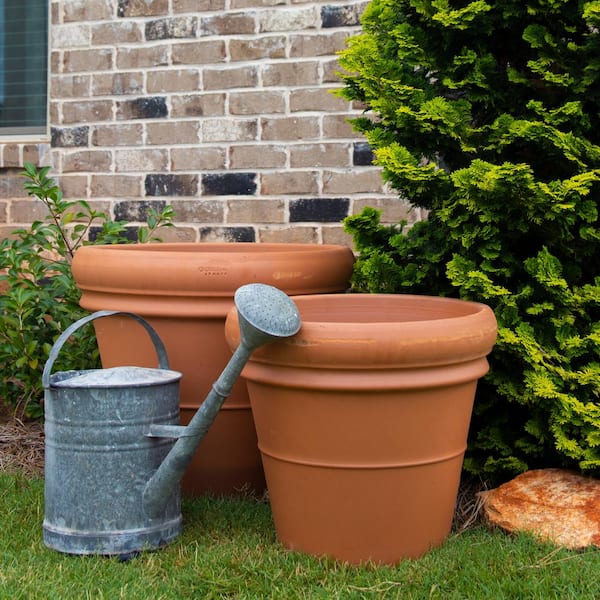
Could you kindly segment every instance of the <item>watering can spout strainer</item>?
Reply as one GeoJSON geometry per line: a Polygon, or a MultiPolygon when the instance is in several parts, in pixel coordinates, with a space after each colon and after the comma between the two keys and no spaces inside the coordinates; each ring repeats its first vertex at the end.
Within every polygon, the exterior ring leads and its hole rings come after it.
{"type": "Polygon", "coordinates": [[[180,533],[182,525],[179,491],[179,483],[198,446],[203,439],[253,351],[261,345],[293,335],[300,329],[301,323],[296,306],[288,296],[274,287],[262,284],[249,284],[238,289],[234,298],[239,317],[241,339],[240,344],[187,427],[179,425],[179,387],[180,373],[170,370],[164,345],[152,327],[138,315],[119,311],[99,311],[81,319],[66,329],[53,346],[42,377],[45,393],[45,510],[43,527],[44,541],[48,547],[67,553],[82,554],[128,555],[133,552],[159,547],[171,541],[180,533]],[[61,348],[78,328],[96,319],[116,314],[125,315],[138,321],[148,332],[158,355],[158,369],[126,366],[86,371],[68,371],[51,374],[53,365],[61,348]]]}

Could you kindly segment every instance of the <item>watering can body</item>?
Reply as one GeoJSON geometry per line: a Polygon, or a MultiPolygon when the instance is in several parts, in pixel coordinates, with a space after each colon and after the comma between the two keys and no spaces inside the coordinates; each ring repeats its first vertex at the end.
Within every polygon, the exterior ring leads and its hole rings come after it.
{"type": "MultiPolygon", "coordinates": [[[[179,488],[175,487],[165,500],[160,514],[149,517],[143,509],[142,496],[145,485],[170,451],[175,442],[172,438],[147,436],[149,428],[156,425],[173,426],[179,423],[179,372],[169,370],[164,348],[155,336],[160,368],[122,367],[83,371],[68,371],[49,374],[60,345],[57,339],[44,373],[45,403],[45,511],[42,529],[44,542],[48,547],[65,553],[119,555],[160,547],[176,538],[182,528],[179,488]]],[[[115,313],[101,311],[75,323],[71,331],[94,318],[115,313]]]]}
{"type": "Polygon", "coordinates": [[[154,329],[138,315],[116,311],[98,311],[74,323],[61,334],[52,348],[42,376],[45,393],[46,432],[44,543],[51,548],[72,554],[128,554],[141,550],[157,548],[173,540],[182,529],[179,483],[198,445],[204,437],[252,352],[259,346],[297,333],[301,325],[299,314],[292,300],[278,289],[262,284],[249,284],[236,290],[235,300],[240,319],[241,342],[195,415],[186,427],[179,426],[179,381],[182,373],[169,370],[165,347],[154,329]],[[115,314],[124,314],[138,321],[152,338],[159,360],[158,369],[132,367],[51,373],[57,355],[74,331],[94,319],[115,314]]]}

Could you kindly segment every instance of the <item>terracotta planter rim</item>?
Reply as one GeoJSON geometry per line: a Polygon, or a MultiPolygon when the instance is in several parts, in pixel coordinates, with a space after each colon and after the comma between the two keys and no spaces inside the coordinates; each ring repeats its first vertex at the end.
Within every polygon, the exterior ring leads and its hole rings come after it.
{"type": "Polygon", "coordinates": [[[180,253],[185,255],[194,254],[200,254],[205,255],[225,253],[235,255],[247,253],[295,253],[302,252],[309,253],[338,252],[342,249],[349,250],[346,246],[331,244],[268,242],[163,242],[159,243],[109,244],[94,244],[78,248],[79,253],[95,252],[99,250],[108,251],[115,253],[131,253],[135,252],[154,253],[158,256],[175,254],[180,253]]]}
{"type": "MultiPolygon", "coordinates": [[[[493,311],[485,304],[441,297],[397,294],[350,294],[292,296],[302,317],[302,327],[295,336],[270,344],[255,351],[246,370],[248,374],[252,371],[252,363],[265,363],[287,367],[347,370],[361,369],[365,363],[381,369],[394,368],[433,367],[440,365],[464,363],[484,359],[495,343],[497,332],[496,320],[493,311]]],[[[230,347],[235,347],[239,339],[235,309],[231,309],[226,325],[226,334],[230,347]]]]}
{"type": "Polygon", "coordinates": [[[86,303],[86,292],[105,295],[116,293],[133,297],[140,294],[149,297],[231,297],[240,285],[258,282],[273,285],[294,294],[304,294],[336,292],[346,290],[354,261],[354,255],[349,248],[342,245],[243,243],[176,243],[113,245],[92,245],[79,248],[75,254],[72,267],[75,280],[84,293],[86,303]],[[332,270],[332,262],[337,268],[332,270]]]}

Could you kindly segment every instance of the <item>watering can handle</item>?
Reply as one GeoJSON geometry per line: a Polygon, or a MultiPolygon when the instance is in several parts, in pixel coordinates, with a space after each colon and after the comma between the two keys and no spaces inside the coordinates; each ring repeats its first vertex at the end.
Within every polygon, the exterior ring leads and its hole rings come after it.
{"type": "Polygon", "coordinates": [[[145,320],[141,317],[133,313],[121,311],[101,310],[93,313],[80,319],[66,328],[62,334],[57,338],[51,350],[43,371],[42,382],[45,389],[50,386],[50,376],[53,365],[63,345],[74,332],[84,325],[96,319],[107,316],[118,315],[124,315],[133,318],[145,328],[153,343],[158,357],[158,365],[160,369],[169,369],[168,357],[164,344],[153,327],[145,320]]]}

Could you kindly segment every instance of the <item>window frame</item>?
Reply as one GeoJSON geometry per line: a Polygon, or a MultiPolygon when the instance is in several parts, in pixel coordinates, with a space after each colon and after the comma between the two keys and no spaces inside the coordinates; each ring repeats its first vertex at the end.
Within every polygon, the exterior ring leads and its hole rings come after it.
{"type": "MultiPolygon", "coordinates": [[[[36,143],[45,143],[50,142],[51,137],[50,114],[50,93],[51,71],[51,48],[50,44],[51,36],[51,1],[47,0],[46,5],[46,99],[45,124],[42,132],[42,126],[32,126],[24,125],[20,127],[0,127],[0,144],[9,143],[36,143]]],[[[2,0],[2,4],[0,8],[4,8],[2,0]]]]}

